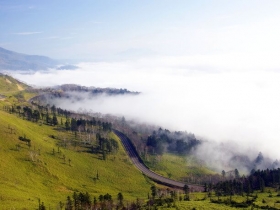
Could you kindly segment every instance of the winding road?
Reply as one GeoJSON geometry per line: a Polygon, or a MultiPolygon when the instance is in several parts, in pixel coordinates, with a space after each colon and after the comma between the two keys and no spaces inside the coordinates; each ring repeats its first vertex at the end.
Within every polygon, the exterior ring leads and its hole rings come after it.
{"type": "Polygon", "coordinates": [[[154,172],[147,168],[147,167],[143,162],[136,151],[128,137],[123,134],[122,132],[116,130],[112,130],[120,139],[128,155],[135,166],[145,175],[156,182],[166,186],[178,188],[182,188],[187,184],[192,192],[195,191],[202,191],[204,190],[203,186],[199,185],[197,185],[189,184],[173,180],[160,175],[154,172]]]}

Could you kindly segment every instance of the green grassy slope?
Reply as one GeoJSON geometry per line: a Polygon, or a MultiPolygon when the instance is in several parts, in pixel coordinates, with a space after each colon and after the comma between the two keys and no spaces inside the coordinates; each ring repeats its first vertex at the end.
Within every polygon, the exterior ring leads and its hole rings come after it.
{"type": "Polygon", "coordinates": [[[33,97],[37,94],[36,91],[28,91],[32,88],[31,87],[17,80],[10,76],[6,75],[0,74],[0,106],[7,105],[9,105],[21,103],[28,100],[33,97]]]}
{"type": "Polygon", "coordinates": [[[12,92],[20,91],[25,89],[29,87],[26,84],[22,83],[10,76],[6,75],[0,75],[0,94],[4,94],[12,92]]]}
{"type": "MultiPolygon", "coordinates": [[[[169,177],[176,180],[184,180],[193,181],[193,178],[196,178],[198,180],[199,177],[207,175],[212,175],[217,173],[211,170],[204,164],[203,164],[194,157],[190,155],[178,155],[169,153],[165,153],[161,156],[150,156],[152,155],[147,156],[145,160],[144,161],[150,169],[164,176],[169,177]]],[[[204,183],[199,183],[202,184],[204,183]]]]}
{"type": "MultiPolygon", "coordinates": [[[[29,209],[37,206],[39,197],[48,206],[55,208],[59,201],[65,201],[66,196],[72,195],[73,191],[89,192],[93,196],[108,193],[116,197],[118,192],[122,192],[126,199],[134,199],[138,197],[145,198],[150,188],[150,185],[137,169],[133,166],[122,147],[121,146],[117,154],[107,156],[107,161],[101,160],[98,156],[89,153],[76,151],[68,149],[60,149],[61,153],[57,152],[56,140],[49,137],[49,135],[61,135],[50,126],[36,124],[19,118],[0,110],[0,189],[0,206],[4,208],[20,208],[25,207],[29,209]],[[25,136],[32,140],[30,149],[26,143],[18,140],[18,136],[25,136]],[[97,172],[99,173],[99,180],[95,180],[97,172]],[[66,163],[63,159],[64,154],[66,158],[66,163]],[[53,155],[53,149],[55,149],[55,154],[53,155]],[[70,166],[68,160],[71,159],[70,166]]],[[[113,138],[118,139],[114,134],[110,134],[113,138]]]]}

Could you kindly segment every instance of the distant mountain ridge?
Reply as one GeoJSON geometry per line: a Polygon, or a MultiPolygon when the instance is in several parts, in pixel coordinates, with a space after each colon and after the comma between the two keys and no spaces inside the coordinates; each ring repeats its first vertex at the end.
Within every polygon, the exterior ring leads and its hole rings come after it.
{"type": "Polygon", "coordinates": [[[0,47],[0,70],[46,70],[44,69],[52,68],[58,65],[58,61],[57,61],[45,56],[33,55],[28,55],[11,51],[0,47]]]}
{"type": "Polygon", "coordinates": [[[46,56],[36,55],[29,55],[21,53],[14,52],[0,47],[0,70],[24,70],[22,71],[31,70],[35,71],[38,70],[46,70],[50,68],[57,68],[61,70],[64,69],[74,69],[78,67],[71,65],[69,65],[56,67],[61,63],[57,60],[52,59],[46,56]]]}

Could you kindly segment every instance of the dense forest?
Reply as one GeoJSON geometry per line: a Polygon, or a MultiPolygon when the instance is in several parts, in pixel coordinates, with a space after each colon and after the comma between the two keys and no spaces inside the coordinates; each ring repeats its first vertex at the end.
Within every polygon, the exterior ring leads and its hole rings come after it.
{"type": "Polygon", "coordinates": [[[167,151],[168,152],[174,152],[180,154],[188,154],[196,145],[200,144],[200,141],[196,139],[195,135],[190,133],[177,131],[173,132],[170,132],[169,130],[160,128],[156,131],[154,131],[152,135],[148,136],[147,140],[146,141],[146,145],[148,148],[148,152],[153,153],[160,155],[167,151]]]}
{"type": "Polygon", "coordinates": [[[256,170],[258,171],[252,170],[252,171],[250,175],[246,177],[242,176],[241,178],[236,168],[235,178],[234,176],[233,179],[229,179],[224,181],[221,181],[217,183],[213,186],[208,189],[209,190],[214,189],[217,194],[224,195],[230,195],[248,193],[252,193],[257,190],[261,191],[262,192],[264,191],[265,187],[270,187],[274,188],[279,189],[280,183],[280,168],[277,169],[276,169],[256,170]]]}
{"type": "MultiPolygon", "coordinates": [[[[275,169],[257,170],[252,170],[250,176],[240,176],[238,171],[239,170],[235,169],[235,176],[227,179],[223,175],[223,180],[218,182],[214,184],[210,183],[205,185],[205,192],[208,192],[209,197],[213,191],[218,199],[212,198],[211,202],[220,204],[224,204],[229,205],[235,207],[241,207],[243,208],[251,206],[256,208],[267,209],[279,209],[277,208],[265,206],[261,206],[261,207],[254,203],[258,197],[258,193],[264,193],[266,188],[270,188],[277,192],[277,197],[280,197],[280,168],[275,169]],[[232,200],[232,196],[246,196],[246,200],[240,203],[232,200]],[[227,199],[221,199],[221,197],[227,197],[227,199]]],[[[268,197],[271,198],[273,197],[271,189],[268,192],[268,197]]],[[[264,205],[267,201],[263,198],[262,202],[264,205]]]]}

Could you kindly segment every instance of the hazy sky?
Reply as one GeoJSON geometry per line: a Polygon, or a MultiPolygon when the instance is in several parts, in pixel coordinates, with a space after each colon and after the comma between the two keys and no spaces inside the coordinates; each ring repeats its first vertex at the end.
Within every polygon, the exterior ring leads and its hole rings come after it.
{"type": "Polygon", "coordinates": [[[79,1],[75,0],[23,0],[0,0],[0,46],[15,51],[30,54],[38,54],[60,59],[71,59],[94,60],[105,59],[118,55],[125,56],[132,53],[136,54],[179,55],[205,55],[237,53],[256,54],[272,54],[279,53],[280,47],[279,41],[280,33],[280,1],[236,0],[232,1],[222,0],[195,0],[191,1],[183,0],[129,0],[120,1],[112,0],[85,0],[79,1]]]}
{"type": "Polygon", "coordinates": [[[79,108],[122,115],[178,130],[186,130],[207,138],[219,141],[232,141],[245,147],[255,147],[279,158],[280,136],[280,29],[280,1],[236,0],[179,1],[175,0],[108,1],[104,0],[97,1],[89,0],[78,1],[64,0],[30,0],[6,1],[0,0],[0,46],[22,53],[45,55],[58,59],[73,59],[92,62],[79,62],[79,70],[50,71],[46,73],[38,72],[31,75],[13,74],[18,78],[30,84],[39,85],[54,85],[66,83],[72,83],[90,86],[124,88],[144,93],[136,98],[101,98],[96,101],[88,101],[81,103],[71,104],[71,108],[78,110],[79,108]]]}

